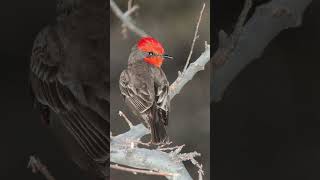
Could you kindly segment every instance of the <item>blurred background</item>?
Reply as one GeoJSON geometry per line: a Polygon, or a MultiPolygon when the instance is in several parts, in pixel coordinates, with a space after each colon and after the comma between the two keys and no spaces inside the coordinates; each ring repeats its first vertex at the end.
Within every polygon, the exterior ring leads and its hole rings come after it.
{"type": "MultiPolygon", "coordinates": [[[[303,17],[302,25],[297,28],[292,28],[282,31],[267,47],[261,57],[251,63],[236,77],[227,90],[222,101],[211,106],[213,122],[211,127],[214,156],[212,176],[214,180],[232,180],[236,179],[257,180],[281,180],[288,179],[295,180],[320,178],[320,110],[320,70],[319,52],[320,32],[320,22],[318,18],[320,14],[320,1],[313,1],[306,10],[303,17]]],[[[223,29],[230,34],[245,1],[223,0],[215,0],[212,4],[213,25],[212,30],[218,30],[223,29]]],[[[258,0],[253,2],[255,6],[267,1],[258,0]]],[[[214,33],[210,36],[216,37],[214,33]]]]}
{"type": "MultiPolygon", "coordinates": [[[[133,18],[137,25],[162,43],[165,49],[166,53],[176,58],[171,61],[166,61],[162,67],[170,83],[177,79],[178,71],[183,69],[188,55],[194,34],[195,28],[203,3],[207,3],[205,9],[199,29],[200,38],[196,42],[193,55],[191,61],[196,59],[204,50],[204,43],[210,41],[210,0],[200,1],[187,0],[165,1],[146,1],[139,0],[135,1],[140,7],[137,13],[133,13],[133,18]]],[[[209,66],[206,66],[204,71],[197,73],[193,80],[187,84],[171,103],[171,109],[169,123],[167,130],[170,138],[176,145],[186,144],[183,152],[198,151],[202,156],[198,160],[203,164],[205,173],[204,179],[210,180],[210,107],[209,66]]],[[[132,47],[140,38],[131,32],[128,32],[128,38],[125,39],[121,33],[122,29],[120,20],[111,12],[110,17],[110,82],[111,92],[110,96],[111,100],[111,130],[114,135],[127,131],[128,127],[124,120],[117,115],[119,110],[126,112],[125,113],[135,124],[139,123],[128,110],[120,93],[118,83],[120,74],[127,65],[128,58],[132,47]]],[[[112,170],[111,178],[114,180],[129,179],[137,179],[141,180],[154,179],[166,179],[161,177],[138,175],[134,175],[124,172],[112,170]]],[[[193,177],[197,178],[197,168],[189,162],[184,163],[193,177]]],[[[119,0],[115,1],[124,12],[127,8],[127,0],[119,0]]]]}
{"type": "Polygon", "coordinates": [[[0,152],[1,156],[0,173],[0,179],[7,180],[17,180],[21,179],[40,180],[45,180],[41,174],[34,174],[27,167],[30,155],[37,155],[48,168],[57,180],[70,179],[86,180],[87,179],[83,172],[71,161],[65,153],[61,144],[48,127],[41,123],[38,112],[33,108],[28,86],[28,78],[30,58],[34,39],[38,32],[44,27],[49,24],[53,24],[56,17],[56,1],[28,0],[30,1],[6,1],[0,7],[1,29],[0,27],[1,43],[0,47],[1,65],[0,76],[1,80],[0,97],[1,101],[0,106],[1,115],[0,136],[0,152]]]}

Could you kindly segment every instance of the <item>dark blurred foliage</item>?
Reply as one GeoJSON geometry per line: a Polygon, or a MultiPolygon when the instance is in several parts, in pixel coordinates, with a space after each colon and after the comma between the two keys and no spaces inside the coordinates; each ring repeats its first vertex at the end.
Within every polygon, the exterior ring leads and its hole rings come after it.
{"type": "MultiPolygon", "coordinates": [[[[228,88],[222,101],[211,105],[212,129],[212,150],[214,150],[214,161],[211,166],[214,179],[218,180],[245,179],[282,179],[319,179],[320,157],[320,116],[319,112],[320,86],[319,56],[320,24],[318,20],[319,15],[320,1],[313,1],[304,14],[302,27],[282,31],[268,46],[261,57],[253,62],[244,69],[228,88]]],[[[230,33],[243,5],[243,1],[221,0],[214,0],[212,12],[215,18],[214,30],[225,29],[230,33]]]]}
{"type": "MultiPolygon", "coordinates": [[[[143,28],[146,32],[160,41],[163,45],[167,53],[175,58],[173,61],[169,60],[164,63],[163,68],[170,83],[176,79],[178,71],[183,69],[185,63],[188,55],[194,34],[196,23],[198,19],[203,2],[205,2],[206,6],[199,29],[200,38],[197,40],[192,58],[191,60],[195,60],[204,50],[204,42],[210,40],[210,32],[209,28],[210,22],[210,1],[177,0],[175,1],[136,1],[140,7],[137,13],[133,13],[133,18],[138,26],[143,28]]],[[[203,155],[198,160],[204,165],[205,175],[204,179],[210,179],[210,148],[210,139],[209,98],[210,94],[209,89],[209,66],[206,66],[205,71],[199,72],[183,89],[180,94],[176,95],[172,103],[169,122],[168,133],[175,145],[186,144],[184,152],[197,151],[203,155]]],[[[120,95],[118,84],[119,77],[122,70],[126,67],[129,54],[132,46],[137,42],[139,38],[131,32],[128,33],[128,38],[124,39],[121,33],[121,21],[111,13],[110,45],[111,57],[111,97],[111,129],[114,134],[122,133],[128,130],[126,123],[119,117],[117,112],[121,110],[125,112],[135,124],[139,123],[135,119],[127,109],[120,95]]],[[[120,179],[151,179],[151,176],[135,175],[112,170],[111,178],[115,180],[120,179]]],[[[197,177],[197,169],[189,161],[186,165],[192,176],[197,177]]],[[[123,11],[127,8],[127,0],[116,1],[123,11]]],[[[152,179],[165,179],[162,177],[152,177],[152,179]]]]}

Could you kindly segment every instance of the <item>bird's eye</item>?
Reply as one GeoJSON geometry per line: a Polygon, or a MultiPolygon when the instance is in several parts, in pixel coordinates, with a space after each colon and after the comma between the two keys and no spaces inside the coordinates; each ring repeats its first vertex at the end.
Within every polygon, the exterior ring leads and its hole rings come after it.
{"type": "Polygon", "coordinates": [[[152,52],[148,52],[149,57],[150,56],[153,56],[155,54],[152,52]]]}

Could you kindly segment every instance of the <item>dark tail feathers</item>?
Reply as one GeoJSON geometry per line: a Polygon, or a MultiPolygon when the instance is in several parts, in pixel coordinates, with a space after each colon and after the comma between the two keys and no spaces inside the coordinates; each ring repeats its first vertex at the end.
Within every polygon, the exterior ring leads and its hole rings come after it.
{"type": "Polygon", "coordinates": [[[154,119],[150,122],[151,134],[151,139],[152,143],[163,143],[168,141],[169,140],[166,132],[165,125],[162,119],[160,119],[161,117],[160,115],[160,118],[158,113],[155,113],[154,119]]]}

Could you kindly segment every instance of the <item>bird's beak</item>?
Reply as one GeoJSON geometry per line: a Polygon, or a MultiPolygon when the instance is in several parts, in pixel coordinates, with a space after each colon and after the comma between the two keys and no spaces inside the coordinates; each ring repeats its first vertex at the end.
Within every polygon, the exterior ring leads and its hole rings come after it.
{"type": "Polygon", "coordinates": [[[175,59],[173,57],[166,54],[165,53],[162,57],[166,59],[172,59],[170,60],[175,59]]]}

